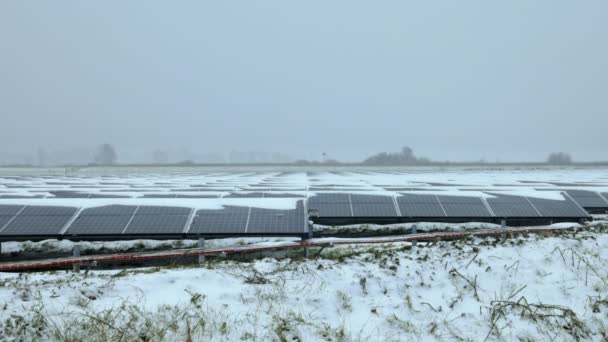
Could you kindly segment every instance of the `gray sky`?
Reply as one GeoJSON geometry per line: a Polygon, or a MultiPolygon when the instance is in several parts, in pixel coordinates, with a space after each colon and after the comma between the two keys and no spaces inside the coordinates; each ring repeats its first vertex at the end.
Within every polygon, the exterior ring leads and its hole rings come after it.
{"type": "Polygon", "coordinates": [[[34,153],[39,145],[49,149],[87,148],[106,141],[115,144],[124,162],[157,148],[184,149],[198,153],[254,150],[288,153],[295,157],[319,158],[322,151],[341,160],[357,160],[377,151],[396,150],[409,144],[417,153],[435,160],[543,160],[550,151],[570,151],[577,160],[608,159],[608,0],[563,1],[559,0],[463,1],[352,1],[9,1],[0,1],[0,148],[1,153],[34,153]]]}

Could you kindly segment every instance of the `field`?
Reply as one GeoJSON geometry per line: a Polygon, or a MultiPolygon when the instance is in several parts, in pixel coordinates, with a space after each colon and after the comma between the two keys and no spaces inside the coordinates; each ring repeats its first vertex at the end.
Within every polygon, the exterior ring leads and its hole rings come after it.
{"type": "MultiPolygon", "coordinates": [[[[24,273],[0,273],[0,340],[119,341],[319,341],[513,341],[602,341],[608,339],[608,227],[603,216],[596,216],[593,224],[556,224],[552,232],[447,241],[358,244],[311,249],[307,259],[298,251],[209,258],[200,263],[131,268],[64,270],[24,273]]],[[[426,187],[424,191],[475,194],[486,197],[488,190],[554,198],[561,188],[608,192],[608,174],[605,169],[592,168],[556,169],[445,169],[269,170],[125,169],[74,170],[72,175],[55,174],[50,178],[41,178],[60,171],[27,171],[31,187],[6,188],[2,191],[26,195],[39,188],[55,191],[68,188],[70,184],[55,185],[42,182],[88,182],[95,185],[80,191],[102,192],[98,183],[119,178],[131,197],[126,199],[85,199],[89,205],[114,201],[176,203],[181,199],[143,199],[131,184],[154,188],[155,194],[188,185],[206,183],[210,188],[232,183],[230,193],[252,192],[256,186],[274,184],[268,192],[287,191],[306,195],[314,187],[361,188],[355,191],[391,193],[391,186],[426,187]],[[165,189],[159,183],[175,183],[165,189]]],[[[194,241],[80,242],[84,253],[117,252],[129,250],[194,247],[194,241]]],[[[69,253],[75,242],[43,241],[39,242],[3,242],[3,259],[22,253],[69,253]]],[[[289,238],[236,238],[209,241],[209,248],[250,245],[257,247],[291,242],[289,238]]],[[[420,228],[435,231],[492,228],[474,222],[465,224],[420,224],[420,228]]],[[[228,199],[221,192],[216,199],[182,199],[198,206],[219,205],[236,200],[255,202],[254,198],[228,199]]],[[[0,204],[52,201],[71,203],[79,200],[43,198],[33,199],[3,199],[0,204]]],[[[351,230],[388,229],[382,226],[354,226],[351,230]]],[[[2,174],[8,177],[16,171],[4,170],[2,174]]],[[[336,227],[314,227],[326,231],[336,227]]]]}

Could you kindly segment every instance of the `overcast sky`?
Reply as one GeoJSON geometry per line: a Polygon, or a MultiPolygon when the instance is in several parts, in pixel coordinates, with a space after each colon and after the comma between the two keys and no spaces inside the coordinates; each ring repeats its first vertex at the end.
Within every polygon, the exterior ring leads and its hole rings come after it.
{"type": "Polygon", "coordinates": [[[0,2],[0,153],[34,153],[40,145],[50,150],[93,146],[107,141],[114,144],[124,160],[157,148],[186,149],[197,153],[257,150],[288,153],[295,157],[319,158],[322,152],[342,160],[356,160],[379,151],[397,150],[409,144],[417,154],[436,160],[543,160],[550,151],[568,151],[578,160],[608,159],[608,0],[413,1],[282,1],[4,1],[0,2]]]}

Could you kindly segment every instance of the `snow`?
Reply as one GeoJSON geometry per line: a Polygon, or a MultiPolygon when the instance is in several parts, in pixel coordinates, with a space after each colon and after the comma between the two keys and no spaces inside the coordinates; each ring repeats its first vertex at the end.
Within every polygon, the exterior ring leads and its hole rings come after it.
{"type": "Polygon", "coordinates": [[[323,192],[344,192],[393,195],[399,196],[401,192],[412,193],[489,197],[497,193],[553,199],[563,199],[560,191],[574,189],[608,192],[608,170],[604,168],[505,168],[499,169],[485,168],[445,168],[429,167],[379,168],[349,167],[313,170],[296,167],[280,169],[263,167],[237,168],[201,168],[83,168],[68,176],[62,175],[63,170],[49,169],[31,169],[27,178],[23,169],[11,171],[21,177],[10,178],[11,169],[0,169],[0,195],[34,196],[43,195],[43,199],[14,199],[0,198],[0,204],[60,205],[86,207],[113,204],[184,206],[205,209],[219,208],[223,205],[243,205],[274,209],[292,208],[296,196],[311,196],[323,192]],[[71,191],[98,194],[128,196],[120,199],[55,199],[49,191],[71,191]],[[246,193],[267,192],[278,194],[293,194],[293,199],[271,199],[235,199],[220,198],[231,193],[246,193]],[[150,194],[211,195],[219,198],[203,199],[169,198],[162,199],[142,198],[150,194]],[[393,187],[421,189],[416,191],[392,191],[393,187]],[[320,187],[330,187],[328,191],[311,191],[320,187]]]}
{"type": "MultiPolygon", "coordinates": [[[[416,248],[404,243],[356,247],[348,246],[325,249],[317,259],[281,259],[267,258],[246,262],[211,260],[198,267],[166,268],[143,268],[136,270],[94,271],[83,273],[48,272],[24,274],[0,274],[0,301],[5,303],[0,313],[0,327],[9,341],[18,331],[31,333],[22,339],[34,336],[37,312],[54,321],[41,331],[51,331],[56,324],[63,331],[86,333],[88,325],[72,322],[74,315],[85,313],[105,320],[116,315],[112,325],[129,327],[128,334],[151,333],[177,319],[178,328],[167,329],[165,337],[153,340],[185,340],[186,320],[192,328],[199,320],[205,320],[205,329],[190,331],[194,340],[224,341],[229,340],[274,340],[298,338],[303,341],[324,340],[375,340],[388,341],[419,340],[440,341],[456,339],[482,341],[489,335],[489,340],[603,340],[608,332],[608,306],[601,301],[608,296],[608,274],[604,266],[608,261],[608,233],[598,231],[545,237],[533,235],[508,239],[477,239],[470,241],[436,242],[430,246],[420,242],[416,248]],[[525,305],[556,305],[570,309],[581,324],[563,328],[574,321],[567,318],[544,319],[522,316],[521,310],[512,307],[497,311],[500,301],[525,305]],[[31,323],[23,331],[17,329],[20,316],[31,323]],[[135,312],[139,320],[131,330],[129,316],[135,312]],[[113,310],[113,314],[105,316],[101,310],[113,310]],[[150,327],[146,320],[154,322],[150,327]]],[[[548,308],[539,306],[540,314],[548,308]]]]}

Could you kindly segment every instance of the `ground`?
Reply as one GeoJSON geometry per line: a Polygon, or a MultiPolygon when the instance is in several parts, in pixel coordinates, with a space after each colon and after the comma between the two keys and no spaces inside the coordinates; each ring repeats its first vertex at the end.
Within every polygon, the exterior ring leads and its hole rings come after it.
{"type": "Polygon", "coordinates": [[[570,231],[551,236],[539,235],[419,244],[414,247],[407,243],[326,248],[319,255],[315,249],[310,260],[298,256],[245,260],[210,259],[201,265],[94,271],[77,273],[65,271],[13,274],[0,272],[0,340],[17,340],[106,341],[110,340],[195,341],[275,340],[280,341],[375,341],[514,340],[535,341],[608,340],[608,229],[593,226],[589,231],[570,231]]]}

